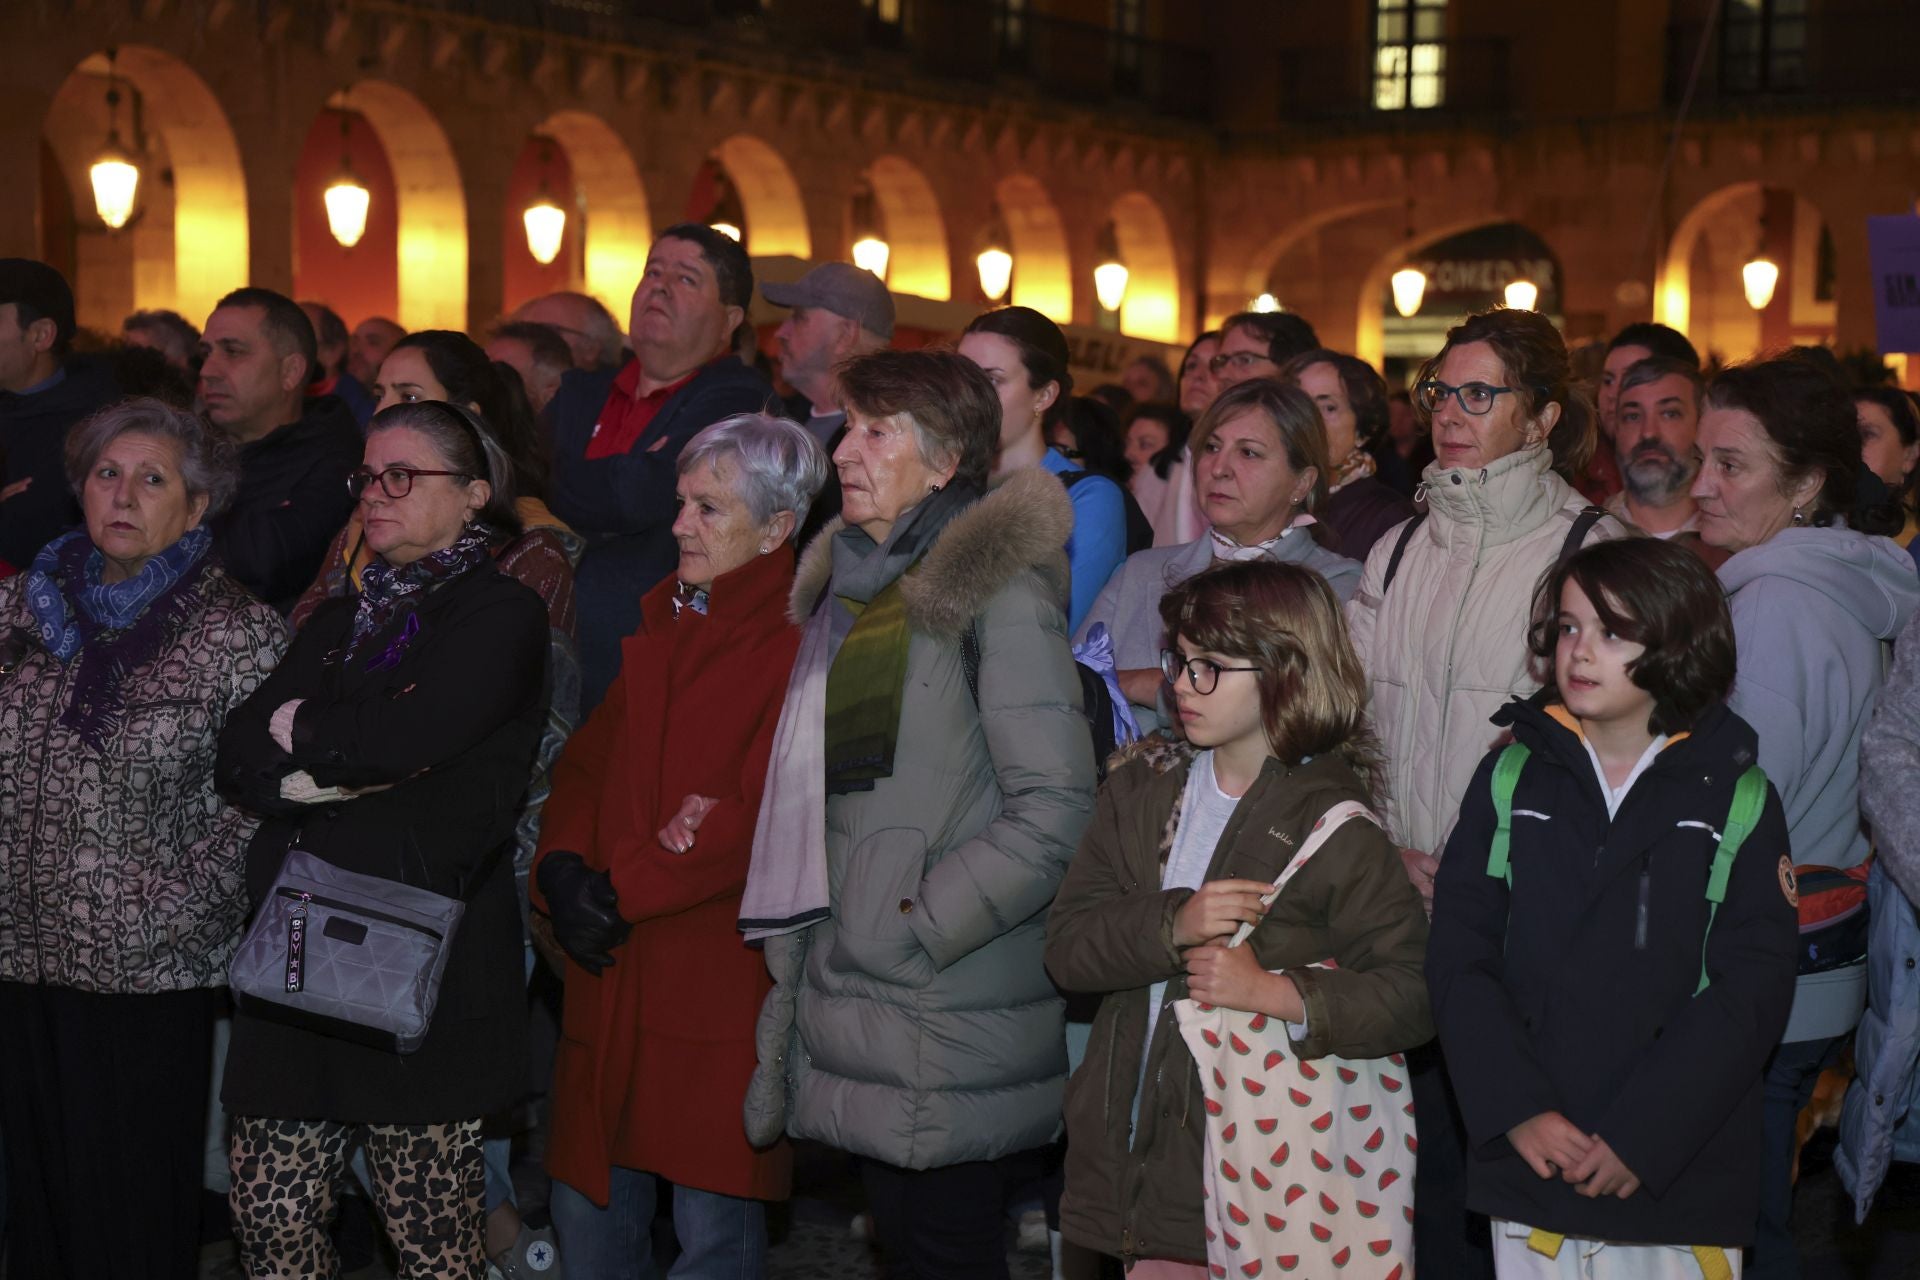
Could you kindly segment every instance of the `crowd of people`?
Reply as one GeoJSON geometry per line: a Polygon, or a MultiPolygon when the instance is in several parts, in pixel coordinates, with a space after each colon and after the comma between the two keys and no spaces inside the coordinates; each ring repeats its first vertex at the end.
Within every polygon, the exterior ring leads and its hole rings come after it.
{"type": "Polygon", "coordinates": [[[656,239],[622,325],[585,294],[536,298],[478,340],[237,287],[204,320],[137,311],[112,344],[82,342],[67,281],[42,262],[0,259],[0,861],[0,1143],[9,1277],[195,1276],[209,1186],[249,1276],[336,1275],[342,1197],[373,1204],[404,1276],[530,1277],[559,1263],[574,1280],[654,1275],[654,1218],[670,1214],[679,1277],[765,1274],[769,1205],[791,1194],[796,1140],[856,1157],[871,1234],[892,1277],[1004,1277],[1009,1215],[1043,1214],[1058,1275],[1090,1256],[1137,1275],[1793,1278],[1798,1117],[1823,1075],[1852,1068],[1837,1165],[1866,1214],[1919,1091],[1920,850],[1920,574],[1912,557],[1920,411],[1893,385],[1852,386],[1824,348],[1792,348],[1709,370],[1683,334],[1643,322],[1582,353],[1536,312],[1499,308],[1463,318],[1401,391],[1290,313],[1239,313],[1196,339],[1175,371],[1149,356],[1080,395],[1062,330],[1018,305],[982,312],[946,347],[894,350],[894,301],[878,277],[840,262],[761,291],[779,309],[777,389],[746,320],[756,282],[743,248],[707,225],[677,224],[656,239]],[[518,1213],[511,1160],[530,1095],[545,1095],[551,1226],[518,1213]],[[537,967],[560,982],[557,1047],[528,1031],[537,967]],[[411,1038],[384,1019],[409,1000],[426,1011],[411,1038]]]}

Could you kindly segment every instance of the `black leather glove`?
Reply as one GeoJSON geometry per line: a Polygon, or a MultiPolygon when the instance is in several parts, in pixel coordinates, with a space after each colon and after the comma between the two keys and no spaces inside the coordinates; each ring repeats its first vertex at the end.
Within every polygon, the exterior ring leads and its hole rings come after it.
{"type": "Polygon", "coordinates": [[[556,849],[540,861],[535,878],[546,900],[556,940],[571,959],[596,977],[614,960],[610,950],[628,938],[632,926],[619,915],[616,892],[607,872],[589,868],[580,854],[556,849]]]}

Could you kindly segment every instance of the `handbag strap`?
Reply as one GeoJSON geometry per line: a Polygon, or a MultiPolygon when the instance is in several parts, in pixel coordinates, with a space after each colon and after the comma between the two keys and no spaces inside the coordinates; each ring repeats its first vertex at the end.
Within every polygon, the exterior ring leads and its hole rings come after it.
{"type": "MultiPolygon", "coordinates": [[[[1286,885],[1325,844],[1330,837],[1349,820],[1363,818],[1384,829],[1377,816],[1366,806],[1356,801],[1343,801],[1330,808],[1315,824],[1304,843],[1261,899],[1263,905],[1271,905],[1286,885]]],[[[1254,924],[1250,922],[1240,925],[1229,942],[1228,947],[1239,947],[1252,932],[1254,924]]]]}

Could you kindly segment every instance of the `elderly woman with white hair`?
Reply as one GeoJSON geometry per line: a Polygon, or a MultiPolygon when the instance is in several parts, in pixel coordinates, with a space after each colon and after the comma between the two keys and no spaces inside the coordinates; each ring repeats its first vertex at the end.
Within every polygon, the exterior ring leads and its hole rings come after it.
{"type": "Polygon", "coordinates": [[[755,1150],[742,1132],[741,1105],[755,1065],[754,1021],[771,983],[762,959],[736,928],[774,732],[801,634],[786,614],[795,569],[794,536],[827,476],[826,453],[806,428],[785,419],[747,414],[713,424],[692,439],[678,460],[677,573],[643,598],[641,630],[624,641],[620,676],[556,764],[535,870],[534,901],[568,955],[563,1028],[553,1082],[552,1211],[569,1275],[585,1279],[649,1274],[649,1229],[660,1179],[673,1184],[673,1219],[683,1252],[676,1273],[760,1275],[766,1250],[765,1203],[787,1195],[791,1161],[785,1143],[755,1150]]]}
{"type": "Polygon", "coordinates": [[[248,909],[242,870],[255,823],[215,793],[216,740],[229,711],[266,678],[286,647],[284,623],[211,559],[208,521],[230,501],[239,476],[232,448],[191,415],[145,397],[107,408],[74,430],[66,443],[66,473],[83,509],[84,526],[49,542],[25,572],[0,584],[0,835],[0,1095],[0,1130],[14,1194],[7,1269],[17,1276],[196,1276],[202,1155],[216,998],[248,909]]]}

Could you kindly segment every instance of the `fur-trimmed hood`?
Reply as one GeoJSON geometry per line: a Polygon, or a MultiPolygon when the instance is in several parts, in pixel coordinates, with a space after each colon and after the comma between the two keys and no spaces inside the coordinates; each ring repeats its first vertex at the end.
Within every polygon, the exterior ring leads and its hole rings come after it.
{"type": "MultiPolygon", "coordinates": [[[[901,578],[902,590],[913,629],[956,640],[996,593],[1023,572],[1037,572],[1050,579],[1064,598],[1069,578],[1064,546],[1073,529],[1073,507],[1064,485],[1051,473],[1037,468],[1015,473],[949,522],[919,562],[901,578]]],[[[789,600],[789,618],[797,625],[804,625],[831,578],[833,540],[846,524],[838,517],[821,529],[801,559],[789,600]]]]}

